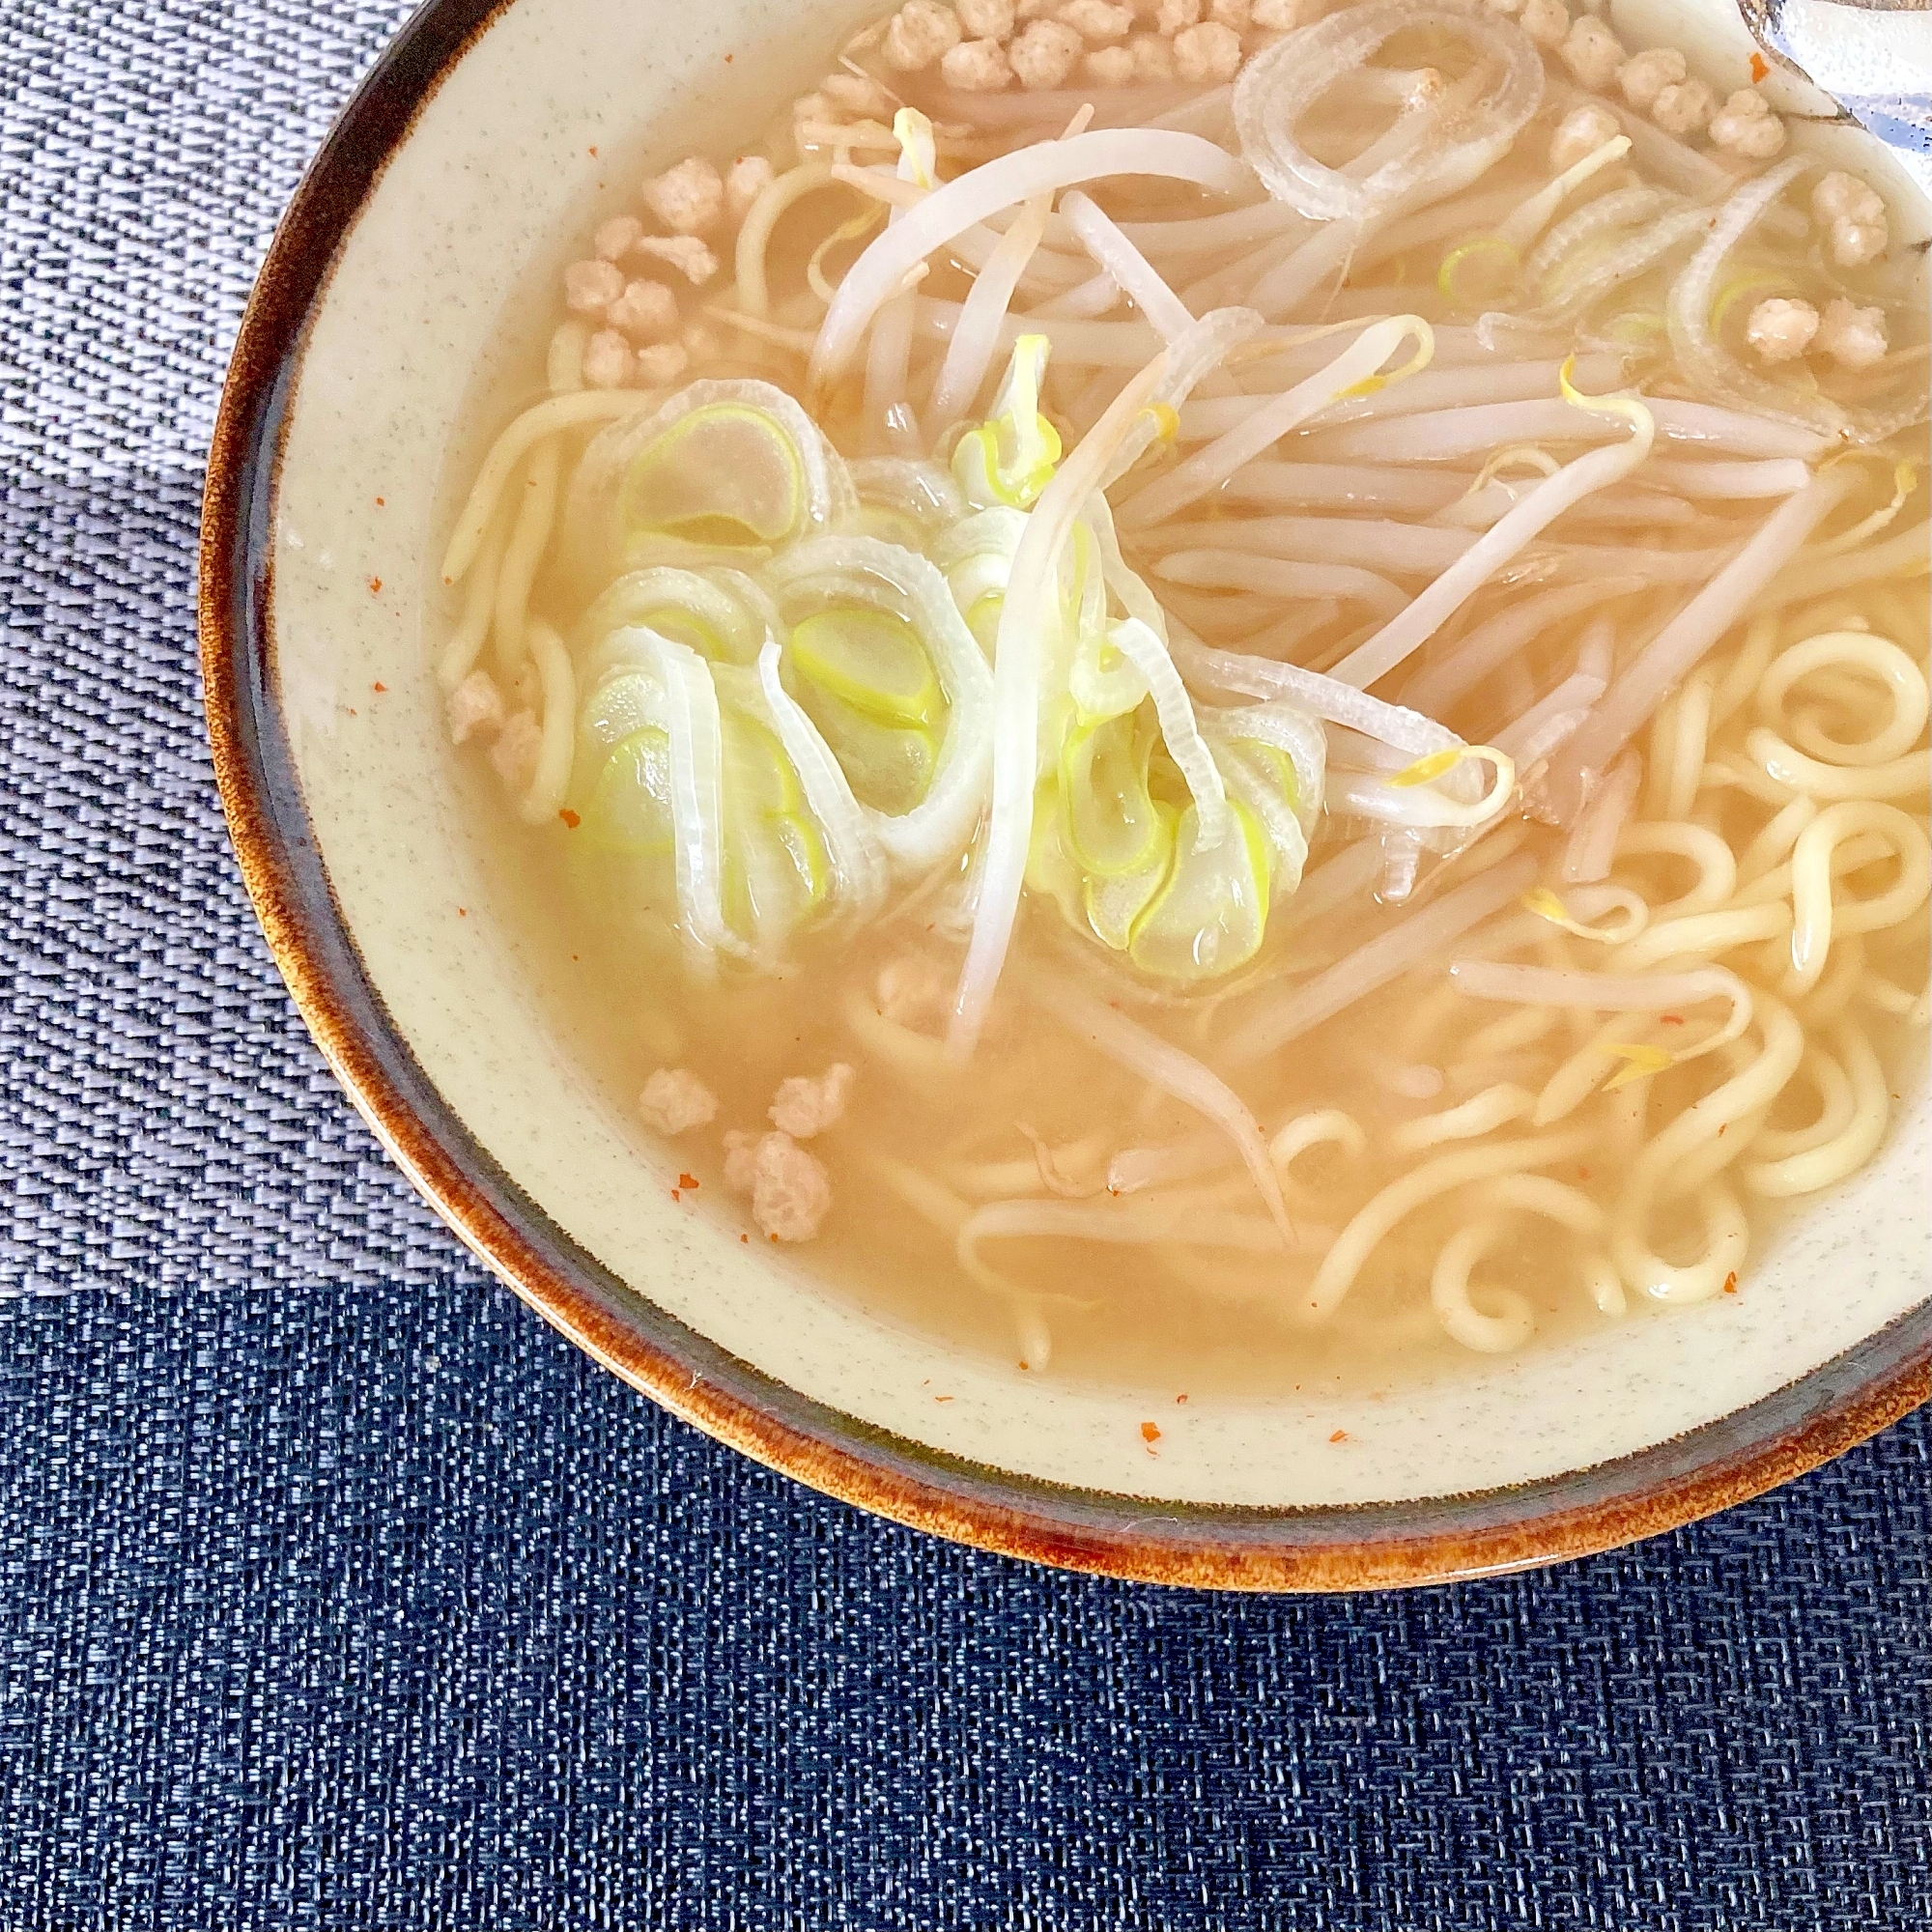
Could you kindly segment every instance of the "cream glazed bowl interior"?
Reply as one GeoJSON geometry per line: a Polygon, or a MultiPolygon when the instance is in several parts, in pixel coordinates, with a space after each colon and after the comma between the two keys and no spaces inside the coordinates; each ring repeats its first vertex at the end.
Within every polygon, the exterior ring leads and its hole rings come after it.
{"type": "MultiPolygon", "coordinates": [[[[528,350],[505,320],[639,179],[723,127],[759,126],[874,4],[828,6],[801,35],[796,8],[751,0],[683,10],[653,0],[430,0],[386,53],[328,140],[278,234],[240,339],[213,452],[203,540],[203,649],[217,770],[248,885],[303,1013],[359,1108],[450,1225],[510,1286],[614,1371],[712,1434],[830,1493],[982,1548],[1150,1580],[1254,1588],[1348,1588],[1445,1578],[1555,1560],[1677,1524],[1784,1480],[1872,1433],[1925,1396],[1928,1096],[1916,1092],[1873,1165],[1798,1218],[1757,1266],[1750,1292],[1508,1358],[1475,1357],[1461,1378],[1376,1398],[1292,1394],[1174,1406],[1171,1392],[1078,1387],[957,1353],[820,1287],[797,1256],[741,1243],[735,1225],[671,1198],[679,1160],[598,1091],[548,1001],[479,847],[430,666],[449,621],[436,568],[462,483],[496,427],[474,405],[504,359],[528,350]],[[1151,1457],[1140,1425],[1158,1411],[1161,1453],[1151,1457]]],[[[1629,43],[1693,38],[1715,79],[1746,74],[1751,47],[1724,0],[1611,10],[1629,43]]],[[[1840,127],[1806,137],[1856,143],[1867,170],[1885,169],[1877,144],[1840,127]]],[[[1900,177],[1901,219],[1923,236],[1923,208],[1900,177]]]]}

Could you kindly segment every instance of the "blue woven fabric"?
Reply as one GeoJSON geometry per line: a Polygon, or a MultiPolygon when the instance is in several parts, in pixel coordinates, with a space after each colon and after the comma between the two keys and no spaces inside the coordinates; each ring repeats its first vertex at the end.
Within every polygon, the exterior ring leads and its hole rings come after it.
{"type": "Polygon", "coordinates": [[[1047,1574],[939,1545],[813,1497],[697,1438],[583,1361],[478,1271],[381,1156],[308,1045],[256,931],[226,847],[196,710],[191,600],[199,455],[248,278],[302,162],[403,8],[278,0],[0,0],[0,1932],[107,1928],[1908,1928],[1927,1923],[1928,1431],[1922,1415],[1791,1490],[1678,1535],[1555,1573],[1379,1600],[1275,1602],[1184,1596],[1047,1574]]]}

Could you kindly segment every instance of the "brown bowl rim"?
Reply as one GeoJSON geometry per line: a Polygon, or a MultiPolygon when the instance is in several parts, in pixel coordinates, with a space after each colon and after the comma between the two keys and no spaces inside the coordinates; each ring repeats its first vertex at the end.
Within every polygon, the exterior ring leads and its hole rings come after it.
{"type": "Polygon", "coordinates": [[[199,620],[206,709],[217,782],[244,880],[274,956],[306,1024],[349,1095],[420,1192],[486,1265],[556,1328],[618,1377],[714,1437],[828,1495],[981,1550],[1124,1579],[1208,1588],[1331,1592],[1442,1582],[1570,1560],[1677,1527],[1786,1482],[1861,1442],[1932,1396],[1922,1311],[1914,1311],[1782,1389],[1726,1417],[1627,1457],[1546,1480],[1479,1492],[1357,1506],[1264,1509],[1175,1504],[1054,1485],[945,1455],[811,1401],[736,1359],[624,1286],[521,1192],[440,1098],[392,1023],[339,915],[299,792],[275,694],[270,546],[282,440],[308,325],[357,215],[434,91],[508,0],[429,0],[386,46],[321,146],[275,234],[242,323],[213,438],[200,537],[199,620]]]}

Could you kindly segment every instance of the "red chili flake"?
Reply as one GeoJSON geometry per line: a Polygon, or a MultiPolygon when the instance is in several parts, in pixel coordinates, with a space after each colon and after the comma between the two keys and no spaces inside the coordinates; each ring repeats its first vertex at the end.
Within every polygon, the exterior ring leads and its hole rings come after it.
{"type": "Polygon", "coordinates": [[[948,1395],[936,1396],[933,1399],[936,1404],[947,1404],[953,1401],[954,1397],[948,1395]]]}
{"type": "Polygon", "coordinates": [[[587,147],[587,153],[591,158],[597,157],[598,154],[598,149],[595,145],[587,147]]]}
{"type": "Polygon", "coordinates": [[[687,1173],[681,1172],[677,1181],[679,1189],[694,1190],[700,1186],[699,1180],[687,1173]]]}
{"type": "Polygon", "coordinates": [[[740,1237],[741,1243],[749,1244],[749,1235],[745,1233],[741,1233],[740,1237]]]}
{"type": "Polygon", "coordinates": [[[374,498],[375,505],[378,507],[385,507],[385,497],[379,496],[374,498]]]}
{"type": "Polygon", "coordinates": [[[768,1236],[769,1241],[774,1244],[778,1243],[780,1236],[775,1233],[771,1233],[768,1236]]]}
{"type": "Polygon", "coordinates": [[[1762,53],[1753,51],[1749,61],[1751,77],[1753,84],[1760,83],[1766,79],[1770,71],[1769,64],[1762,53]]]}
{"type": "Polygon", "coordinates": [[[1721,1137],[1727,1130],[1728,1122],[1720,1123],[1717,1131],[1719,1137],[1721,1137]]]}
{"type": "Polygon", "coordinates": [[[388,688],[385,684],[380,681],[377,681],[372,684],[371,690],[377,694],[385,694],[388,688]]]}
{"type": "Polygon", "coordinates": [[[680,1202],[680,1191],[676,1188],[670,1189],[670,1197],[674,1203],[680,1202]]]}
{"type": "Polygon", "coordinates": [[[368,587],[372,594],[380,593],[382,586],[382,581],[380,577],[372,576],[368,581],[368,587]]]}
{"type": "Polygon", "coordinates": [[[1188,1401],[1190,1397],[1184,1392],[1177,1396],[1176,1401],[1178,1406],[1184,1406],[1188,1401]]]}
{"type": "Polygon", "coordinates": [[[559,809],[558,816],[568,829],[576,830],[582,823],[580,814],[568,808],[559,809]]]}
{"type": "Polygon", "coordinates": [[[467,918],[467,908],[459,906],[457,909],[457,914],[459,918],[467,918]]]}
{"type": "Polygon", "coordinates": [[[1162,1433],[1156,1424],[1151,1421],[1144,1421],[1140,1426],[1140,1432],[1143,1441],[1151,1445],[1160,1439],[1162,1433]]]}
{"type": "Polygon", "coordinates": [[[724,57],[725,64],[731,64],[735,56],[728,53],[724,57]]]}
{"type": "Polygon", "coordinates": [[[1343,1442],[1348,1439],[1347,1431],[1339,1429],[1332,1433],[1328,1439],[1331,1444],[1343,1442]]]}
{"type": "Polygon", "coordinates": [[[1738,1276],[1735,1270],[1727,1273],[1721,1292],[1728,1294],[1736,1294],[1738,1291],[1738,1276]]]}
{"type": "Polygon", "coordinates": [[[1026,1361],[1022,1359],[1018,1361],[1017,1367],[1023,1372],[1029,1371],[1031,1365],[1026,1361]]]}
{"type": "Polygon", "coordinates": [[[1683,1016],[1672,1013],[1665,1013],[1661,1016],[1662,1023],[1680,1027],[1686,1023],[1683,1016]]]}

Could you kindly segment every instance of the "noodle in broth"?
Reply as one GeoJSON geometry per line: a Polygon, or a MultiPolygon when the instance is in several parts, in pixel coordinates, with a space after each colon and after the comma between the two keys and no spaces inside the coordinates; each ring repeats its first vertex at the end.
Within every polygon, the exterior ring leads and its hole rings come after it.
{"type": "Polygon", "coordinates": [[[511,416],[471,481],[443,559],[451,624],[438,668],[456,741],[487,755],[537,923],[570,935],[573,1012],[599,1064],[751,1239],[806,1240],[829,1281],[1040,1372],[1255,1388],[1408,1373],[1744,1290],[1778,1213],[1867,1164],[1925,1054],[1928,872],[1924,252],[1892,245],[1887,205],[1863,180],[1811,156],[1750,89],[1725,99],[1562,6],[1243,4],[1167,31],[1099,0],[1035,15],[915,1],[858,39],[765,141],[660,175],[570,269],[538,395],[511,416]]]}

